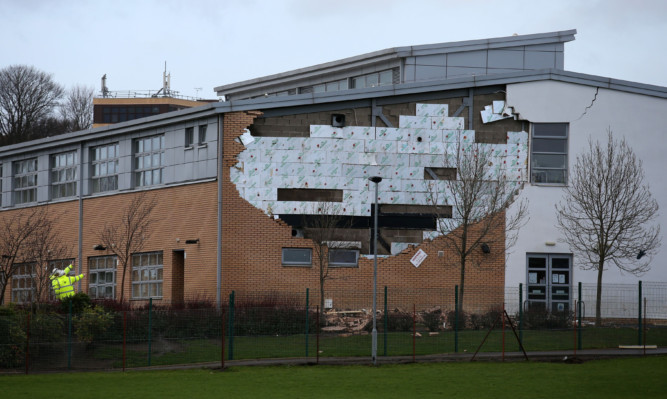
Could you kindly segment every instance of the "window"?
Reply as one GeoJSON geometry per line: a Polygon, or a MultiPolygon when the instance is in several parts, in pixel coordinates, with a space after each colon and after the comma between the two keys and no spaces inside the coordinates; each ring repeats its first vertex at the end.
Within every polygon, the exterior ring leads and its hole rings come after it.
{"type": "Polygon", "coordinates": [[[163,256],[162,252],[152,252],[150,253],[133,254],[132,259],[132,298],[135,299],[161,298],[163,285],[163,256]]]}
{"type": "Polygon", "coordinates": [[[78,158],[77,153],[74,151],[72,152],[57,154],[51,156],[51,193],[53,199],[71,197],[76,195],[78,174],[77,170],[78,158]]]}
{"type": "Polygon", "coordinates": [[[117,260],[117,256],[102,256],[98,257],[93,257],[89,258],[89,296],[93,299],[114,299],[115,297],[116,276],[117,260]]]}
{"type": "Polygon", "coordinates": [[[572,272],[572,256],[568,254],[527,254],[527,286],[528,294],[527,296],[529,308],[537,308],[547,310],[551,312],[560,312],[569,311],[572,297],[572,284],[571,280],[572,272]]]}
{"type": "Polygon", "coordinates": [[[163,183],[163,174],[165,139],[164,135],[158,135],[135,140],[135,186],[146,186],[155,185],[163,183]]]}
{"type": "Polygon", "coordinates": [[[3,164],[0,164],[0,206],[2,206],[2,194],[3,188],[2,190],[3,174],[3,164]]]}
{"type": "Polygon", "coordinates": [[[351,88],[356,89],[379,86],[390,85],[398,82],[397,78],[399,73],[394,73],[393,69],[392,69],[371,73],[359,76],[352,78],[351,88]]]}
{"type": "Polygon", "coordinates": [[[200,125],[198,129],[198,144],[201,145],[205,143],[206,141],[206,139],[207,125],[200,125]]]}
{"type": "Polygon", "coordinates": [[[17,269],[16,273],[12,277],[12,302],[17,303],[27,303],[32,302],[36,293],[35,282],[33,277],[35,276],[35,263],[25,263],[16,265],[17,269]]]}
{"type": "Polygon", "coordinates": [[[194,142],[194,129],[193,127],[189,127],[185,129],[185,147],[192,147],[192,146],[194,142]]]}
{"type": "Polygon", "coordinates": [[[567,158],[568,138],[568,124],[564,123],[545,123],[541,124],[533,124],[531,146],[531,182],[536,183],[556,184],[563,185],[567,184],[567,170],[568,162],[567,158]]]}
{"type": "Polygon", "coordinates": [[[117,190],[118,186],[119,146],[118,143],[100,146],[92,148],[92,191],[96,193],[117,190]]]}
{"type": "Polygon", "coordinates": [[[17,204],[36,202],[38,164],[37,157],[25,160],[14,163],[14,202],[17,204]]]}
{"type": "Polygon", "coordinates": [[[308,248],[282,248],[282,264],[290,266],[311,266],[312,262],[312,249],[308,248]]]}
{"type": "Polygon", "coordinates": [[[277,197],[278,201],[287,201],[322,202],[342,202],[343,198],[343,190],[335,189],[300,189],[278,188],[277,191],[277,197]]]}
{"type": "Polygon", "coordinates": [[[358,262],[359,250],[345,249],[329,249],[329,266],[336,267],[358,267],[358,262]]]}

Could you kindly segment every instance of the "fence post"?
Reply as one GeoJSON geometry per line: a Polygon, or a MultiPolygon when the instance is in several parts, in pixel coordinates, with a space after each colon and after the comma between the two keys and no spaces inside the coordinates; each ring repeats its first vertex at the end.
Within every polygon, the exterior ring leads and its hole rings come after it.
{"type": "Polygon", "coordinates": [[[578,311],[578,341],[577,345],[579,350],[583,349],[582,348],[582,283],[581,280],[578,284],[578,300],[577,304],[578,308],[575,310],[578,311]]]}
{"type": "Polygon", "coordinates": [[[26,344],[26,348],[25,369],[25,374],[28,374],[29,370],[29,351],[30,331],[30,320],[31,314],[32,313],[28,312],[27,317],[27,329],[26,344]]]}
{"type": "Polygon", "coordinates": [[[126,334],[127,328],[127,318],[126,316],[127,312],[123,310],[123,345],[122,354],[123,360],[122,358],[123,367],[123,371],[125,371],[126,365],[126,338],[127,332],[126,334]]]}
{"type": "Polygon", "coordinates": [[[228,332],[229,340],[228,359],[233,361],[233,347],[234,329],[233,331],[234,325],[234,313],[235,291],[231,291],[229,299],[229,325],[228,332]]]}
{"type": "Polygon", "coordinates": [[[221,306],[220,308],[220,312],[221,312],[220,318],[221,326],[221,370],[224,370],[225,366],[224,362],[225,352],[224,354],[225,338],[225,327],[224,310],[221,306]]]}
{"type": "Polygon", "coordinates": [[[68,328],[68,334],[67,365],[67,369],[70,370],[71,368],[71,358],[72,336],[72,300],[73,299],[69,298],[69,307],[68,328]]]}
{"type": "Polygon", "coordinates": [[[642,345],[642,282],[640,279],[638,287],[638,345],[642,345]]]}
{"type": "Polygon", "coordinates": [[[518,324],[519,332],[519,340],[522,345],[523,345],[523,284],[519,282],[519,326],[518,324]]]}
{"type": "Polygon", "coordinates": [[[458,353],[458,320],[459,316],[458,311],[458,285],[456,285],[455,288],[455,318],[454,322],[455,338],[455,353],[458,353]]]}
{"type": "Polygon", "coordinates": [[[416,306],[413,302],[413,338],[412,359],[414,363],[416,360],[416,333],[417,335],[416,327],[416,306]]]}
{"type": "Polygon", "coordinates": [[[306,358],[308,358],[309,352],[308,348],[309,340],[309,288],[306,288],[306,292],[305,321],[306,319],[305,328],[305,354],[306,358]]]}
{"type": "Polygon", "coordinates": [[[388,329],[388,302],[387,304],[388,293],[387,286],[385,286],[384,289],[384,343],[384,355],[386,358],[387,354],[387,347],[388,335],[387,337],[388,329]]]}
{"type": "Polygon", "coordinates": [[[149,298],[149,307],[148,312],[149,310],[148,327],[148,364],[149,368],[151,366],[152,338],[152,298],[149,298]]]}
{"type": "Polygon", "coordinates": [[[320,345],[320,310],[319,305],[317,305],[316,310],[316,364],[319,364],[319,357],[320,349],[319,351],[320,345]]]}

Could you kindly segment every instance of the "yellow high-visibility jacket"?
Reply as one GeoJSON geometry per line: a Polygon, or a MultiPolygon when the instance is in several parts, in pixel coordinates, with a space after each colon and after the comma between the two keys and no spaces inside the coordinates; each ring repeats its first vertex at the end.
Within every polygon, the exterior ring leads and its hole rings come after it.
{"type": "Polygon", "coordinates": [[[75,295],[73,284],[83,278],[84,274],[72,277],[67,276],[73,266],[70,264],[64,271],[64,275],[59,277],[52,274],[50,277],[55,294],[58,299],[62,300],[75,295]]]}

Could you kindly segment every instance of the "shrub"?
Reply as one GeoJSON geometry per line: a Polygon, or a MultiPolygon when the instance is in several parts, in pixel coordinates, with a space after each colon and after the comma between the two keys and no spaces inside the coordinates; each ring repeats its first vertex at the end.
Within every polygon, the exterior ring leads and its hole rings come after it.
{"type": "Polygon", "coordinates": [[[500,318],[502,314],[502,310],[495,308],[493,308],[488,311],[482,314],[470,314],[470,327],[475,330],[484,329],[491,329],[497,321],[499,324],[502,322],[500,318]]]}
{"type": "Polygon", "coordinates": [[[95,338],[100,336],[106,332],[109,327],[113,324],[113,315],[107,312],[100,306],[84,308],[80,313],[73,317],[73,324],[77,338],[80,342],[84,342],[90,344],[95,338]]]}
{"type": "Polygon", "coordinates": [[[523,313],[523,324],[525,329],[562,329],[567,328],[572,323],[573,315],[570,311],[556,312],[550,312],[543,308],[533,308],[528,310],[523,313]]]}
{"type": "Polygon", "coordinates": [[[71,302],[72,308],[72,314],[78,314],[84,311],[84,309],[90,308],[91,304],[91,300],[89,296],[82,292],[78,292],[73,296],[65,299],[61,301],[61,313],[69,313],[69,307],[71,302]]]}
{"type": "MultiPolygon", "coordinates": [[[[394,311],[380,317],[376,322],[377,331],[384,331],[385,321],[385,315],[387,318],[387,330],[390,332],[411,332],[413,329],[413,314],[411,313],[399,311],[394,311]]],[[[368,332],[372,332],[372,323],[367,323],[364,330],[368,332]]]]}
{"type": "MultiPolygon", "coordinates": [[[[469,320],[468,314],[464,311],[460,311],[458,315],[458,327],[457,325],[458,330],[465,329],[468,323],[468,318],[469,320]]],[[[456,310],[452,310],[447,313],[447,323],[450,329],[455,329],[456,310]]]]}
{"type": "Polygon", "coordinates": [[[427,329],[432,332],[437,332],[442,324],[442,312],[439,308],[430,312],[425,312],[422,316],[423,322],[427,329]]]}
{"type": "Polygon", "coordinates": [[[24,331],[21,327],[20,319],[14,310],[9,307],[0,307],[0,368],[13,368],[23,364],[23,360],[26,339],[27,337],[24,331]]]}

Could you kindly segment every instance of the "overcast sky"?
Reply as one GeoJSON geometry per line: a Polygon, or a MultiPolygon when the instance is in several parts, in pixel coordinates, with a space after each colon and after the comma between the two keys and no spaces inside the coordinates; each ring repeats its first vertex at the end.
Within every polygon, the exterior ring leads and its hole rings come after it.
{"type": "Polygon", "coordinates": [[[106,74],[109,90],[159,90],[166,60],[172,88],[184,95],[215,98],[213,87],[393,47],[489,38],[577,29],[576,40],[565,45],[565,69],[573,71],[667,87],[667,0],[504,0],[327,0],[130,0],[96,1],[54,0],[0,0],[0,68],[15,64],[27,64],[52,74],[55,81],[68,88],[74,85],[89,85],[99,92],[101,75],[106,74]]]}

